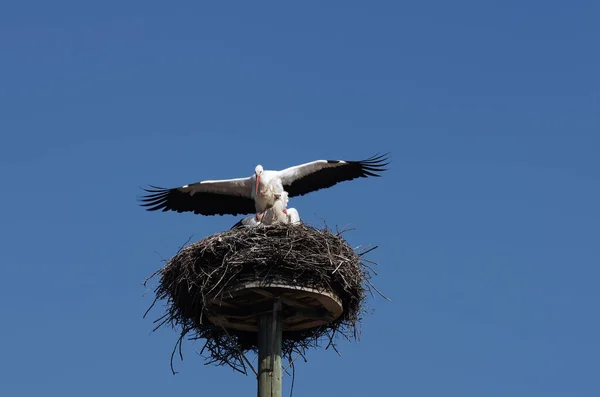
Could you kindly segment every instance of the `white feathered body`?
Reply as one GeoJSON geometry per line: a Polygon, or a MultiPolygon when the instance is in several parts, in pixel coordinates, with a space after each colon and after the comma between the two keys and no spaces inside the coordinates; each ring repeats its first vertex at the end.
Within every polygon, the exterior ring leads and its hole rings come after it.
{"type": "MultiPolygon", "coordinates": [[[[263,170],[261,173],[259,181],[258,194],[254,188],[252,191],[252,199],[254,200],[257,213],[262,213],[269,209],[275,203],[275,193],[279,193],[284,191],[281,179],[278,171],[263,170]]],[[[252,178],[252,183],[256,184],[256,174],[252,178]]]]}
{"type": "Polygon", "coordinates": [[[242,219],[238,224],[248,227],[256,227],[262,224],[266,226],[281,224],[297,224],[301,222],[299,212],[294,208],[286,208],[289,198],[287,192],[283,191],[277,192],[278,198],[275,199],[276,196],[275,189],[269,189],[272,191],[269,194],[273,196],[274,201],[271,207],[267,209],[262,213],[262,217],[260,223],[255,216],[249,216],[242,219]]]}

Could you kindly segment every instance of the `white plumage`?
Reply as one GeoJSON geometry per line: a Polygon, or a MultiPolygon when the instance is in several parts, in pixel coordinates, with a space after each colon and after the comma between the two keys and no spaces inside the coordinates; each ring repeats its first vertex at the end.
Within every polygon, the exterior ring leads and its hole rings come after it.
{"type": "Polygon", "coordinates": [[[245,214],[261,214],[273,205],[275,201],[272,191],[286,191],[290,197],[303,195],[317,190],[330,187],[341,182],[371,176],[378,177],[388,164],[386,155],[382,155],[359,161],[331,160],[318,160],[278,171],[266,170],[260,165],[256,166],[254,174],[250,177],[224,180],[209,180],[170,189],[166,189],[154,186],[145,190],[148,194],[142,198],[142,205],[150,211],[160,210],[164,211],[191,212],[204,215],[245,214]]]}
{"type": "Polygon", "coordinates": [[[281,224],[297,224],[301,222],[299,212],[294,208],[286,208],[289,200],[287,192],[284,191],[280,193],[273,193],[274,201],[273,205],[263,213],[260,221],[259,222],[255,216],[248,216],[239,221],[232,229],[243,226],[248,227],[257,227],[263,225],[265,226],[281,224]]]}

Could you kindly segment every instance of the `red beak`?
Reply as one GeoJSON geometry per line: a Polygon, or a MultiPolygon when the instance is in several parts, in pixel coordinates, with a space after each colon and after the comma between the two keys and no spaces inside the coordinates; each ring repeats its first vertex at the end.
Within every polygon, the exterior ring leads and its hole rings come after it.
{"type": "Polygon", "coordinates": [[[257,196],[259,193],[259,187],[260,179],[260,175],[256,175],[256,186],[255,188],[257,196]]]}

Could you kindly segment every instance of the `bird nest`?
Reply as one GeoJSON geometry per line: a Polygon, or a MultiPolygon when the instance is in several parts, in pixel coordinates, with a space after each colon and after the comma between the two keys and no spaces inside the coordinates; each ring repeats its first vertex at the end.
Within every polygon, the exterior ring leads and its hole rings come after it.
{"type": "MultiPolygon", "coordinates": [[[[367,263],[375,264],[363,257],[375,247],[357,252],[346,243],[341,232],[332,232],[326,227],[322,230],[302,224],[293,226],[284,225],[236,229],[216,234],[191,244],[186,243],[165,265],[146,280],[158,277],[154,300],[146,315],[158,301],[165,301],[165,311],[156,321],[156,330],[166,324],[181,331],[171,357],[171,370],[176,352],[182,358],[182,342],[184,338],[204,341],[200,354],[206,358],[206,364],[227,365],[244,374],[250,364],[245,355],[247,351],[258,352],[258,334],[250,328],[228,325],[216,320],[221,312],[228,309],[236,291],[250,284],[257,286],[287,285],[325,294],[339,304],[339,313],[310,327],[283,327],[282,355],[292,363],[299,355],[305,359],[307,349],[323,346],[336,350],[335,342],[338,336],[350,340],[359,338],[359,323],[366,309],[364,305],[367,295],[377,290],[370,281],[374,271],[367,263]]],[[[261,315],[264,310],[257,302],[256,307],[246,306],[245,319],[250,320],[261,315]]],[[[283,306],[282,316],[290,315],[283,306]]]]}

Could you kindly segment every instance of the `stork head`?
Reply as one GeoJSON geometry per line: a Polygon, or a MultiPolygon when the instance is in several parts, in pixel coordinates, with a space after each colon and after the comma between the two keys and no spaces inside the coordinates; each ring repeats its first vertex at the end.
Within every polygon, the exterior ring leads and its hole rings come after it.
{"type": "Polygon", "coordinates": [[[255,167],[255,176],[256,182],[255,191],[258,196],[259,193],[260,179],[263,172],[263,168],[260,164],[255,167]]]}

